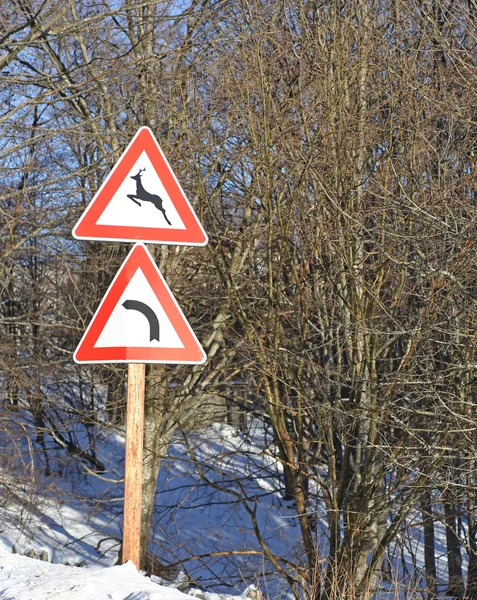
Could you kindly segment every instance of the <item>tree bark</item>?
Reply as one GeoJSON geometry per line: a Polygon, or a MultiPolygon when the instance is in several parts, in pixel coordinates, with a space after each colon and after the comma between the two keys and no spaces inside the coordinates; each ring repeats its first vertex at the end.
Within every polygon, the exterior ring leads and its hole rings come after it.
{"type": "Polygon", "coordinates": [[[145,420],[144,429],[143,491],[141,535],[141,564],[145,566],[147,559],[149,542],[151,534],[151,530],[158,476],[163,456],[167,449],[172,437],[175,423],[167,408],[167,386],[165,380],[164,365],[149,365],[146,370],[145,420]]]}
{"type": "Polygon", "coordinates": [[[421,498],[421,511],[423,523],[424,545],[424,558],[426,578],[426,587],[428,600],[434,600],[437,596],[437,574],[435,558],[435,544],[434,521],[432,510],[431,496],[430,489],[426,487],[421,498]]]}
{"type": "Polygon", "coordinates": [[[450,498],[446,497],[444,501],[445,528],[446,532],[448,572],[448,594],[453,598],[460,599],[464,597],[464,585],[462,569],[461,544],[460,540],[457,534],[457,530],[456,507],[450,498]]]}

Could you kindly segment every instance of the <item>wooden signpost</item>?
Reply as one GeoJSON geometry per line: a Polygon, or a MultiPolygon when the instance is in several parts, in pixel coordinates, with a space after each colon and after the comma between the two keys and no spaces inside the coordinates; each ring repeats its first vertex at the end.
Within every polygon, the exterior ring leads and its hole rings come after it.
{"type": "Polygon", "coordinates": [[[143,457],[144,409],[145,383],[145,364],[128,364],[128,371],[126,439],[125,464],[123,541],[122,550],[122,562],[132,561],[139,570],[140,567],[141,510],[142,506],[142,479],[143,457]]]}
{"type": "MultiPolygon", "coordinates": [[[[121,266],[92,319],[74,354],[76,363],[128,363],[127,405],[122,562],[131,560],[139,570],[140,560],[145,380],[145,363],[188,364],[200,364],[206,361],[205,353],[144,244],[136,243],[121,266]]],[[[151,131],[143,126],[135,136],[75,226],[72,234],[79,239],[94,240],[156,243],[199,246],[207,244],[208,239],[203,229],[151,131]],[[147,188],[143,180],[147,171],[147,188]]]]}

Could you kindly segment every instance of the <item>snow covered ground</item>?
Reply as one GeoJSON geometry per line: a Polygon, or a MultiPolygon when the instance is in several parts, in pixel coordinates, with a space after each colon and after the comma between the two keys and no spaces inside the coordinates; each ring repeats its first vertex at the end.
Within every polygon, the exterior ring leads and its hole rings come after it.
{"type": "Polygon", "coordinates": [[[5,600],[41,600],[45,599],[64,600],[184,600],[191,597],[175,589],[163,587],[142,576],[130,562],[123,565],[106,568],[75,567],[49,563],[19,555],[10,554],[0,547],[0,599],[5,600]]]}
{"type": "Polygon", "coordinates": [[[94,567],[75,567],[49,563],[10,553],[0,546],[0,599],[5,600],[128,600],[181,600],[202,598],[204,600],[250,600],[248,593],[253,592],[253,587],[245,591],[244,595],[234,597],[230,595],[193,591],[191,595],[183,593],[173,587],[168,587],[155,583],[138,572],[132,562],[108,568],[94,567]]]}
{"type": "MultiPolygon", "coordinates": [[[[50,477],[44,477],[39,468],[33,474],[27,458],[17,466],[14,458],[6,467],[0,463],[0,482],[3,496],[0,500],[0,600],[179,600],[192,597],[214,600],[260,598],[259,588],[265,598],[288,598],[285,585],[265,559],[254,532],[251,515],[256,519],[262,536],[275,555],[297,562],[302,558],[296,511],[292,503],[284,501],[280,484],[280,465],[264,448],[270,447],[263,424],[250,422],[247,435],[227,425],[217,424],[189,436],[187,444],[178,434],[163,462],[158,483],[150,549],[168,570],[145,578],[132,564],[117,565],[122,529],[124,440],[120,431],[103,432],[97,449],[108,470],[98,478],[67,462],[50,477]],[[21,556],[28,554],[45,558],[47,562],[21,556]]],[[[395,563],[407,565],[398,578],[419,581],[423,567],[421,527],[410,527],[396,552],[395,563]]],[[[325,554],[327,538],[323,533],[324,507],[317,502],[317,536],[325,554]]],[[[440,577],[445,582],[445,546],[442,542],[442,555],[438,561],[440,577]]],[[[444,539],[444,531],[438,531],[438,538],[444,539]]]]}
{"type": "Polygon", "coordinates": [[[117,566],[122,527],[122,487],[124,440],[120,432],[113,432],[102,440],[102,461],[109,462],[108,471],[99,478],[68,466],[62,468],[61,476],[44,477],[38,467],[33,476],[26,460],[15,472],[14,461],[3,472],[0,465],[0,477],[8,496],[0,500],[0,600],[49,598],[75,600],[108,598],[133,600],[186,597],[174,588],[178,586],[207,600],[243,598],[246,589],[265,580],[268,587],[276,588],[254,534],[250,516],[245,507],[252,507],[266,539],[276,553],[289,557],[300,551],[295,509],[283,501],[276,476],[278,464],[263,452],[263,431],[258,428],[253,440],[223,423],[191,436],[187,448],[180,435],[175,439],[163,464],[158,484],[151,549],[167,565],[178,565],[163,577],[146,578],[131,565],[117,566]],[[191,450],[202,466],[204,475],[219,486],[216,490],[201,480],[191,458],[191,450]],[[24,557],[27,553],[31,556],[43,556],[48,562],[24,557]]]}

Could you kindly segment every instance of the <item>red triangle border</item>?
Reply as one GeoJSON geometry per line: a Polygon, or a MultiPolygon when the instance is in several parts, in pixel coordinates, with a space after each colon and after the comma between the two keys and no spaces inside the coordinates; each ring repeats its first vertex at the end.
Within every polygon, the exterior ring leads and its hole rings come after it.
{"type": "Polygon", "coordinates": [[[112,282],[93,317],[74,354],[74,360],[78,363],[151,363],[174,364],[203,364],[207,358],[205,353],[146,247],[142,244],[136,244],[126,258],[112,282]],[[126,287],[138,269],[141,269],[149,284],[158,298],[162,306],[181,341],[183,348],[132,347],[102,347],[96,348],[95,345],[126,287]]]}
{"type": "Polygon", "coordinates": [[[108,176],[83,213],[73,230],[73,236],[78,239],[85,240],[158,243],[179,245],[204,246],[208,243],[208,238],[175,175],[152,132],[148,127],[141,127],[119,159],[108,176]],[[186,229],[178,229],[162,227],[145,227],[97,224],[98,220],[144,150],[152,163],[184,225],[186,229]]]}

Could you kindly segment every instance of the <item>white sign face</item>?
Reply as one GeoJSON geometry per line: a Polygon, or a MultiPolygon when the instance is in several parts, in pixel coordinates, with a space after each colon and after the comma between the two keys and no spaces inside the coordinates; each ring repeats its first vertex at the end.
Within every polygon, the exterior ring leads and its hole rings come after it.
{"type": "Polygon", "coordinates": [[[141,347],[148,346],[158,348],[183,348],[181,341],[172,324],[141,269],[138,269],[124,291],[106,323],[102,332],[94,345],[95,348],[116,347],[122,346],[133,347],[141,347]]]}
{"type": "Polygon", "coordinates": [[[146,152],[144,150],[109,202],[97,221],[97,225],[105,225],[141,227],[151,227],[155,225],[162,228],[185,229],[184,224],[178,213],[146,152]]]}

